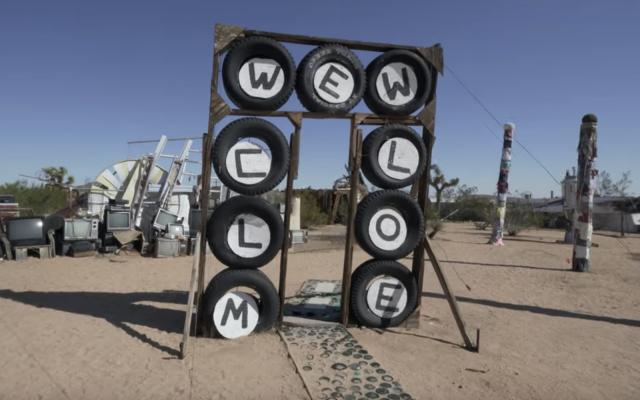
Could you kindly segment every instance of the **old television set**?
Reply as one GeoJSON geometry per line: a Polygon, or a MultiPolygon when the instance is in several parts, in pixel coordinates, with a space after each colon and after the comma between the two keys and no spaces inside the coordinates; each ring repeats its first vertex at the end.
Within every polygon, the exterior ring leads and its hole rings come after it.
{"type": "Polygon", "coordinates": [[[116,231],[131,230],[131,213],[127,210],[116,210],[111,209],[107,210],[106,209],[105,222],[106,231],[111,232],[116,231]]]}
{"type": "MultiPolygon", "coordinates": [[[[189,218],[189,232],[191,237],[195,237],[200,230],[202,218],[202,210],[197,208],[191,208],[189,218]]],[[[207,213],[207,219],[212,215],[213,210],[209,209],[207,213]]]]}
{"type": "Polygon", "coordinates": [[[166,227],[166,232],[165,236],[169,237],[170,238],[176,238],[184,236],[184,228],[182,224],[168,224],[166,227]]]}
{"type": "Polygon", "coordinates": [[[76,218],[72,219],[65,219],[64,228],[64,241],[76,241],[80,240],[85,241],[97,240],[99,236],[99,220],[96,218],[76,218]]]}
{"type": "Polygon", "coordinates": [[[7,237],[12,246],[22,246],[47,245],[47,235],[45,231],[45,219],[41,216],[36,216],[32,217],[16,217],[5,220],[7,237]]]}
{"type": "Polygon", "coordinates": [[[178,220],[178,215],[175,214],[163,209],[160,209],[157,214],[154,223],[154,227],[162,231],[166,230],[168,224],[175,224],[178,220]]]}

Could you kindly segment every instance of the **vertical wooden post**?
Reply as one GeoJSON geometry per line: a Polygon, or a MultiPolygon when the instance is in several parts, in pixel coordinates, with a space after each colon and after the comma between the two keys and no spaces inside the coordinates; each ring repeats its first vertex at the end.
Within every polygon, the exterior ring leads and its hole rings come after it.
{"type": "Polygon", "coordinates": [[[285,195],[285,207],[284,226],[285,236],[282,244],[281,251],[279,278],[279,286],[278,286],[280,301],[280,307],[279,311],[278,322],[282,324],[286,292],[286,280],[288,261],[288,251],[291,244],[290,222],[293,198],[293,183],[297,176],[299,160],[299,154],[300,132],[302,120],[302,113],[295,113],[288,117],[294,125],[294,131],[290,138],[290,156],[285,195]]]}
{"type": "MultiPolygon", "coordinates": [[[[427,151],[426,168],[417,185],[418,203],[425,216],[425,235],[426,233],[426,224],[427,220],[426,216],[428,211],[429,203],[428,193],[429,191],[430,169],[432,161],[432,154],[435,138],[427,128],[423,126],[422,137],[425,144],[427,151]]],[[[418,289],[418,292],[421,296],[423,288],[425,257],[425,249],[423,246],[419,246],[413,251],[412,272],[416,281],[418,289]]],[[[418,308],[421,306],[418,302],[418,308]]]]}
{"type": "Polygon", "coordinates": [[[349,153],[350,183],[350,188],[348,214],[348,218],[346,228],[346,236],[341,299],[341,323],[346,327],[349,321],[350,291],[354,241],[355,237],[354,227],[354,223],[357,205],[357,201],[359,185],[359,173],[361,161],[362,132],[358,127],[358,122],[354,116],[351,123],[349,153]]]}
{"type": "Polygon", "coordinates": [[[595,184],[594,179],[597,174],[594,164],[597,154],[597,117],[592,114],[587,114],[582,119],[578,152],[577,197],[576,208],[574,212],[573,241],[572,270],[579,272],[586,272],[590,270],[590,253],[592,234],[592,220],[593,198],[595,184]]]}
{"type": "Polygon", "coordinates": [[[504,225],[507,205],[508,185],[508,179],[511,163],[512,139],[515,125],[509,123],[504,125],[504,135],[502,153],[497,186],[496,211],[493,229],[489,244],[500,246],[504,246],[503,239],[504,225]]]}

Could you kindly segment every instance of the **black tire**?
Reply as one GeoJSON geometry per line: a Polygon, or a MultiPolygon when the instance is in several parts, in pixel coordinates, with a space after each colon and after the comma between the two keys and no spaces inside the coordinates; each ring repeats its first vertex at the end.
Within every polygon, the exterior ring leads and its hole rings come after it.
{"type": "MultiPolygon", "coordinates": [[[[258,197],[235,196],[229,199],[216,208],[208,222],[207,231],[207,241],[214,255],[224,264],[230,268],[242,269],[247,268],[254,269],[264,266],[276,256],[281,247],[284,236],[284,228],[282,219],[277,209],[266,201],[258,197]],[[262,222],[257,233],[255,228],[248,233],[245,219],[239,219],[236,224],[236,218],[242,214],[249,214],[262,220],[266,226],[262,222]],[[228,239],[230,235],[238,240],[230,244],[228,239]],[[269,238],[265,237],[268,227],[269,238]],[[246,254],[237,254],[241,250],[246,254]],[[253,233],[253,238],[249,235],[253,233]]],[[[249,223],[250,226],[256,226],[249,223]]]]}
{"type": "MultiPolygon", "coordinates": [[[[280,183],[286,174],[289,166],[289,147],[286,138],[276,126],[266,120],[255,118],[242,118],[228,124],[220,133],[216,139],[211,154],[213,167],[219,179],[232,190],[238,193],[248,195],[256,195],[264,193],[272,189],[280,183]],[[236,164],[236,171],[229,171],[227,164],[227,157],[230,150],[235,144],[245,138],[254,138],[263,141],[271,152],[271,167],[262,180],[255,183],[245,183],[238,181],[241,174],[247,175],[247,179],[252,179],[248,173],[242,172],[242,167],[236,164]],[[234,173],[238,178],[234,178],[234,173]]],[[[240,157],[236,151],[234,162],[240,157]]]]}
{"type": "Polygon", "coordinates": [[[255,110],[264,110],[273,111],[278,109],[288,100],[295,86],[295,64],[288,50],[278,42],[269,38],[254,36],[236,40],[224,59],[222,71],[223,82],[226,93],[230,100],[240,108],[255,110]],[[274,61],[278,65],[274,67],[278,74],[273,73],[269,76],[265,71],[260,72],[256,71],[255,64],[248,64],[248,61],[257,58],[274,61]],[[251,88],[256,93],[250,94],[248,85],[244,88],[240,81],[240,75],[251,74],[251,67],[254,75],[248,75],[251,88]],[[284,79],[282,86],[279,90],[278,75],[284,79]],[[257,97],[260,89],[270,91],[258,95],[267,97],[257,97]],[[240,71],[246,63],[248,69],[240,71]]]}
{"type": "Polygon", "coordinates": [[[368,84],[364,94],[365,103],[374,113],[386,115],[408,115],[425,105],[426,101],[432,97],[433,86],[432,69],[427,64],[424,59],[414,52],[406,50],[392,50],[382,54],[373,60],[367,67],[366,74],[368,84]],[[391,80],[388,73],[383,72],[383,68],[392,63],[399,63],[404,64],[400,72],[402,81],[391,80]],[[393,104],[388,101],[397,101],[399,104],[393,104]],[[378,87],[380,86],[384,97],[378,87]],[[397,98],[399,93],[401,97],[397,98]]]}
{"type": "MultiPolygon", "coordinates": [[[[400,263],[394,261],[370,260],[358,267],[352,276],[350,306],[352,315],[360,325],[375,328],[381,328],[397,326],[403,322],[417,306],[418,296],[417,284],[412,273],[400,263]],[[400,282],[406,292],[406,302],[403,308],[397,307],[401,297],[398,286],[388,286],[378,290],[375,303],[372,311],[371,302],[367,300],[369,290],[375,290],[374,282],[380,277],[390,277],[400,282]]],[[[386,282],[392,284],[397,282],[386,282]]]]}
{"type": "Polygon", "coordinates": [[[424,236],[424,219],[423,214],[416,201],[404,192],[396,190],[380,190],[368,195],[359,203],[355,219],[355,234],[360,247],[373,257],[378,259],[389,260],[398,259],[406,256],[420,244],[424,236]],[[394,222],[394,231],[383,232],[385,219],[394,222]],[[373,219],[378,211],[383,209],[388,211],[376,217],[375,222],[373,219]],[[374,231],[373,237],[370,231],[374,231]]]}
{"type": "Polygon", "coordinates": [[[253,290],[258,294],[259,298],[254,298],[258,306],[258,310],[259,316],[257,324],[253,332],[261,332],[272,328],[276,322],[278,317],[280,305],[279,297],[275,287],[266,275],[260,271],[252,270],[239,270],[225,269],[212,278],[207,287],[204,294],[203,305],[203,320],[206,332],[209,336],[224,337],[218,330],[215,325],[213,318],[213,314],[217,303],[225,294],[235,288],[242,287],[246,287],[253,290]]]}
{"type": "MultiPolygon", "coordinates": [[[[299,65],[297,75],[296,92],[301,103],[310,111],[336,114],[348,112],[360,101],[364,93],[366,82],[365,72],[361,63],[357,56],[346,47],[338,45],[326,45],[317,48],[306,55],[299,65]],[[340,100],[341,94],[335,91],[340,82],[330,78],[340,76],[344,82],[348,75],[336,67],[330,68],[324,76],[319,85],[326,89],[319,94],[313,82],[318,69],[330,62],[336,63],[348,70],[353,81],[353,89],[348,97],[340,100]],[[326,99],[335,99],[330,102],[326,99]]],[[[344,97],[349,93],[344,93],[344,97]]]]}
{"type": "MultiPolygon", "coordinates": [[[[414,130],[406,126],[397,124],[392,124],[377,128],[368,135],[363,142],[362,159],[362,171],[368,180],[376,186],[386,189],[396,189],[410,185],[417,181],[424,172],[426,167],[426,147],[424,143],[414,130]],[[409,154],[405,151],[396,152],[396,143],[390,141],[390,148],[385,148],[388,155],[385,166],[380,166],[380,151],[383,145],[395,138],[404,139],[410,142],[415,150],[409,154]],[[394,153],[400,155],[394,157],[394,153]]],[[[407,146],[402,146],[401,150],[410,148],[407,146]]]]}

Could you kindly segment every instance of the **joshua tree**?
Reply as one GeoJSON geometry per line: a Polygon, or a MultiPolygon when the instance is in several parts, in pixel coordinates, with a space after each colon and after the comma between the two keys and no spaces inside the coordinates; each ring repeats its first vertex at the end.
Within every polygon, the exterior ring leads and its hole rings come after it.
{"type": "Polygon", "coordinates": [[[46,182],[48,186],[63,187],[67,187],[73,185],[74,181],[75,181],[73,176],[68,175],[68,170],[64,167],[46,167],[41,169],[41,179],[46,182]]]}
{"type": "Polygon", "coordinates": [[[440,210],[440,205],[444,191],[450,188],[457,186],[459,182],[459,178],[454,178],[447,181],[438,165],[434,164],[431,167],[431,174],[430,185],[435,189],[436,195],[436,209],[439,214],[440,210]]]}

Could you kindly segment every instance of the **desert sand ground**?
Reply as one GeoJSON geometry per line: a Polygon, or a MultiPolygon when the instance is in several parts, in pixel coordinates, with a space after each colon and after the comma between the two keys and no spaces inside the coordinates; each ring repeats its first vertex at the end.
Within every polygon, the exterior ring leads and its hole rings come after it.
{"type": "MultiPolygon", "coordinates": [[[[640,399],[640,234],[621,238],[596,234],[591,274],[569,272],[570,246],[556,243],[563,232],[547,230],[526,231],[516,238],[507,238],[505,247],[486,246],[489,232],[475,231],[470,224],[448,224],[432,243],[457,295],[468,327],[481,329],[481,353],[470,353],[460,346],[461,340],[432,269],[427,267],[420,328],[411,330],[397,328],[385,333],[351,327],[350,331],[371,354],[393,373],[407,391],[419,399],[640,399]]],[[[155,259],[130,256],[0,262],[0,399],[305,399],[309,398],[279,336],[274,331],[231,341],[199,338],[193,341],[188,359],[177,359],[192,258],[155,259]]],[[[307,278],[340,279],[343,253],[340,228],[329,227],[311,233],[311,242],[290,252],[288,291],[291,296],[307,278]]],[[[262,270],[277,281],[277,258],[262,270]]],[[[209,277],[222,267],[211,257],[207,272],[209,277]]],[[[359,249],[354,254],[354,266],[369,258],[359,249]]]]}

